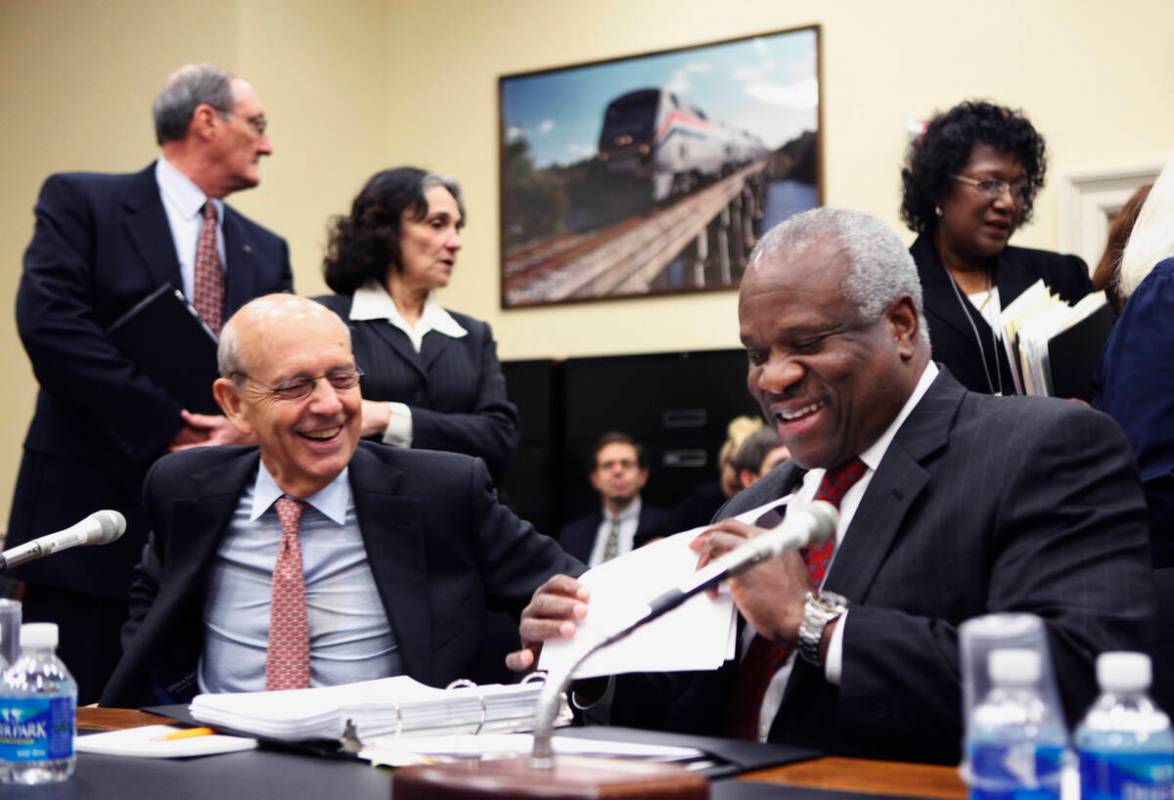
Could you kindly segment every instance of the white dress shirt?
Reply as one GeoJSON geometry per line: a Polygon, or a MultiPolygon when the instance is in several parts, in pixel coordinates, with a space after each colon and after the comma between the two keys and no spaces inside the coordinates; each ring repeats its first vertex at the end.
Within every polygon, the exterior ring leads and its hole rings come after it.
{"type": "MultiPolygon", "coordinates": [[[[848,528],[873,476],[898,430],[928,390],[939,371],[935,363],[929,361],[912,393],[897,416],[879,438],[859,456],[867,468],[865,474],[850,488],[841,501],[835,552],[838,552],[848,528]]],[[[793,648],[788,660],[776,673],[769,684],[761,706],[758,735],[761,742],[766,740],[778,710],[794,664],[797,648],[793,648]]],[[[826,655],[824,669],[827,682],[837,685],[841,684],[843,637],[850,610],[840,617],[833,631],[826,655]]],[[[807,471],[800,486],[788,505],[800,510],[813,501],[826,470],[820,468],[807,471]]],[[[748,624],[743,631],[743,653],[755,633],[748,624]]],[[[824,575],[829,574],[835,559],[834,553],[824,575]]]]}
{"type": "MultiPolygon", "coordinates": [[[[354,292],[349,319],[357,321],[384,320],[405,333],[417,353],[421,351],[424,336],[432,331],[454,338],[467,336],[467,331],[442,307],[429,295],[425,302],[422,314],[415,326],[410,325],[399,311],[387,290],[376,281],[369,281],[354,292]]],[[[410,447],[413,433],[411,409],[403,402],[389,402],[391,416],[382,437],[384,443],[400,447],[410,447]]]]}
{"type": "MultiPolygon", "coordinates": [[[[190,180],[161,155],[156,162],[155,175],[180,266],[183,296],[191,303],[193,297],[194,273],[196,253],[200,230],[203,220],[201,210],[209,198],[190,180]]],[[[224,205],[220,199],[210,199],[217,213],[217,248],[222,269],[226,269],[226,262],[223,232],[224,205]]]]}

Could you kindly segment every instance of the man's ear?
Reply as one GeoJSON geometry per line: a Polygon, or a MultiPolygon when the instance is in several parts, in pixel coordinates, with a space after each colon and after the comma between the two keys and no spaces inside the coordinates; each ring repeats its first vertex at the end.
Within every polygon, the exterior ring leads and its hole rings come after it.
{"type": "Polygon", "coordinates": [[[254,433],[253,428],[243,414],[243,404],[239,389],[233,381],[223,377],[217,379],[213,385],[213,393],[224,414],[236,429],[247,436],[254,433]]]}
{"type": "Polygon", "coordinates": [[[898,298],[887,310],[886,315],[892,334],[896,340],[900,351],[903,358],[912,358],[918,346],[920,327],[920,321],[916,306],[911,296],[905,294],[898,298]]]}
{"type": "Polygon", "coordinates": [[[195,136],[205,141],[213,137],[222,119],[219,112],[209,104],[201,103],[194,110],[188,126],[188,136],[195,136]]]}

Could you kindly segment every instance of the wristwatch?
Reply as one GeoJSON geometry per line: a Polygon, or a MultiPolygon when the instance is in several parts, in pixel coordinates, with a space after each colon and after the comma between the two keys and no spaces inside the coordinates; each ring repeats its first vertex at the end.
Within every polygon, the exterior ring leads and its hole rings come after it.
{"type": "Polygon", "coordinates": [[[798,634],[798,645],[799,655],[806,661],[816,666],[822,666],[820,655],[820,646],[824,630],[829,623],[844,614],[848,607],[848,600],[840,594],[823,591],[809,591],[806,596],[803,617],[798,634]]]}

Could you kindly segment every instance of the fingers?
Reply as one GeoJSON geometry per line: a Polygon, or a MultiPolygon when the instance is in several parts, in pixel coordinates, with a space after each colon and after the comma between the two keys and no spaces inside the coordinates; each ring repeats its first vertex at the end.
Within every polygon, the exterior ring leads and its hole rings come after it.
{"type": "Polygon", "coordinates": [[[505,661],[507,668],[513,671],[522,672],[532,669],[537,660],[537,646],[526,648],[507,654],[505,661]]]}
{"type": "Polygon", "coordinates": [[[549,579],[536,591],[529,604],[523,611],[519,628],[521,640],[529,646],[553,639],[568,639],[574,636],[577,627],[576,622],[586,618],[589,592],[579,581],[566,575],[556,575],[549,579]]]}

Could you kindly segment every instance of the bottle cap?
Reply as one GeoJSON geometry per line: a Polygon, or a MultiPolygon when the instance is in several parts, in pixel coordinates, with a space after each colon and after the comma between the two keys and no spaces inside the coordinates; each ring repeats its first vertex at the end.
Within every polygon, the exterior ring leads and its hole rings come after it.
{"type": "Polygon", "coordinates": [[[989,656],[989,671],[992,682],[996,685],[1028,686],[1038,683],[1041,671],[1039,655],[1032,649],[999,649],[991,652],[989,656]]]}
{"type": "Polygon", "coordinates": [[[58,626],[54,623],[26,623],[21,626],[20,643],[22,648],[55,648],[58,643],[58,626]]]}
{"type": "Polygon", "coordinates": [[[1130,652],[1106,652],[1098,656],[1096,664],[1097,680],[1102,690],[1107,692],[1142,691],[1150,687],[1152,676],[1152,669],[1150,657],[1144,653],[1130,652]]]}

